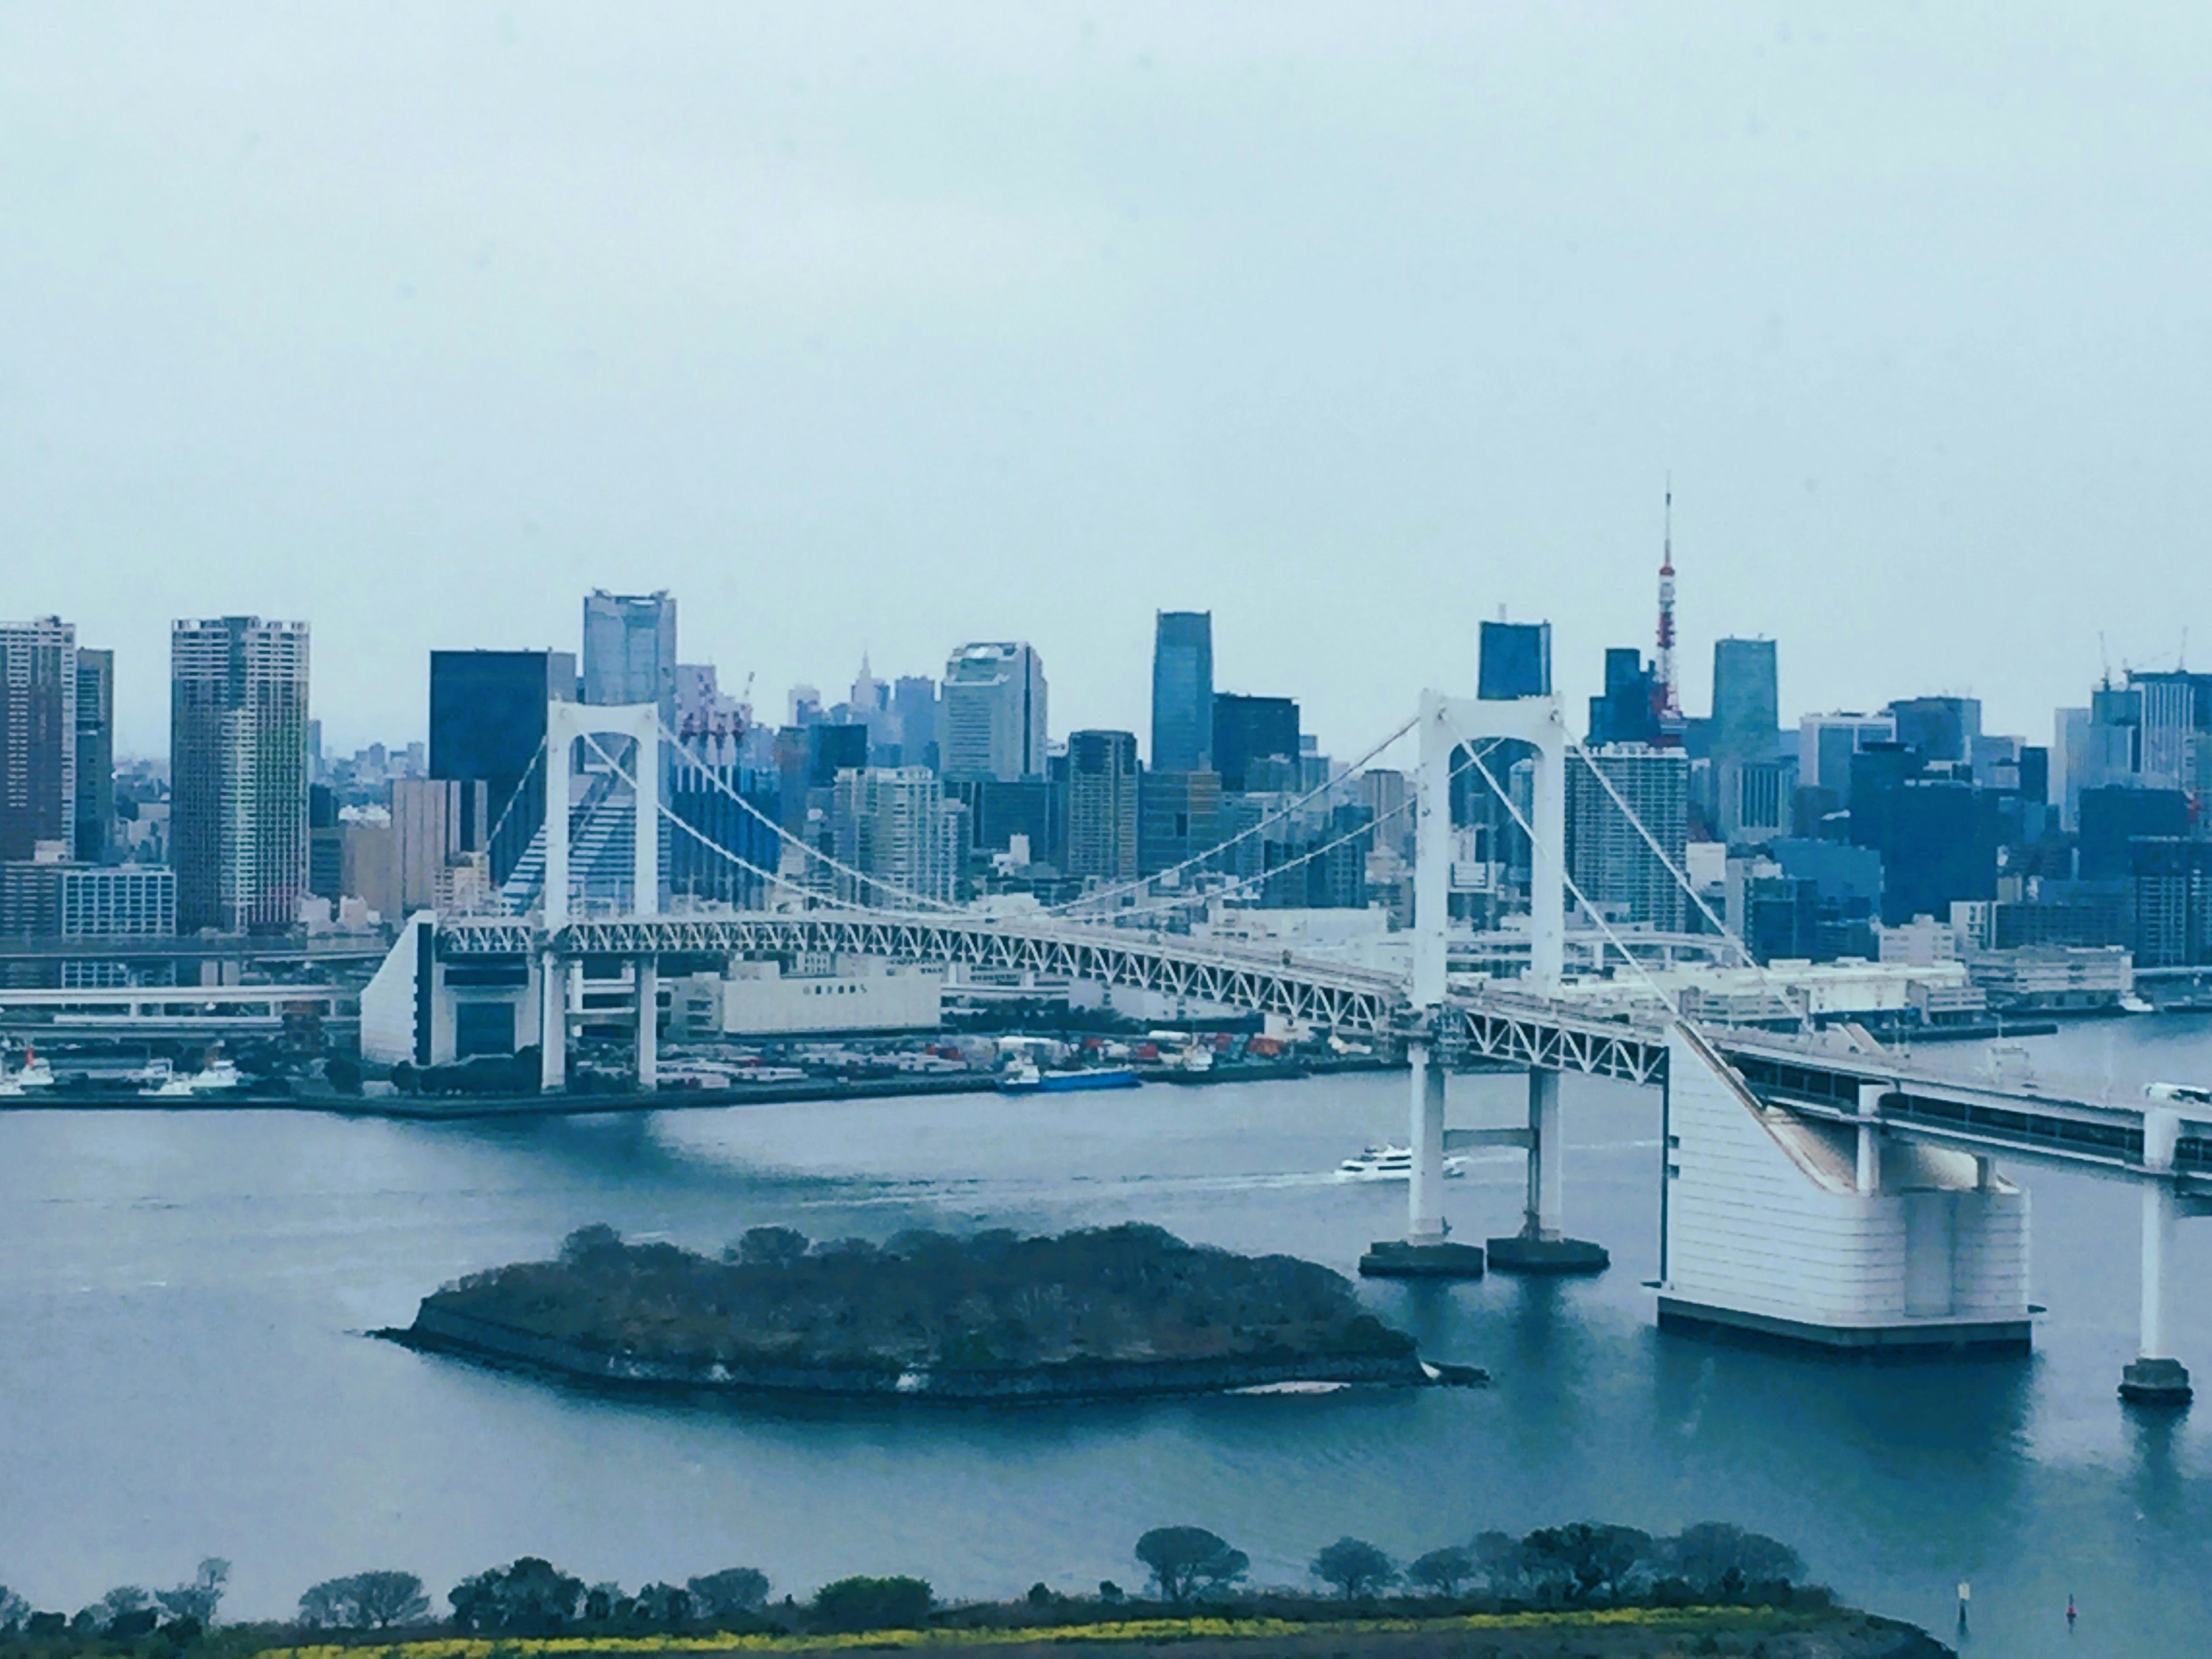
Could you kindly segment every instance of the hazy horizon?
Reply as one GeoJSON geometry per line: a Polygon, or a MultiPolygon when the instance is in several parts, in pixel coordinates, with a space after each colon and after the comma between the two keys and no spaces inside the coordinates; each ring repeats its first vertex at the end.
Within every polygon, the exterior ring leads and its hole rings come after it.
{"type": "Polygon", "coordinates": [[[1663,479],[1674,476],[1685,702],[1703,710],[1717,635],[1778,638],[1784,715],[1948,690],[1981,696],[1990,728],[2048,741],[2052,707],[2081,702],[2101,664],[2171,666],[2210,597],[2201,157],[2212,137],[2212,17],[1874,5],[1812,23],[1791,7],[1163,8],[743,9],[670,4],[647,9],[74,7],[0,15],[0,613],[61,614],[117,655],[121,750],[164,744],[170,620],[244,611],[313,623],[314,703],[333,750],[422,736],[428,649],[574,645],[584,591],[672,589],[686,660],[711,660],[773,720],[795,680],[840,696],[865,649],[878,674],[939,672],[963,639],[1026,637],[1044,656],[1056,736],[1078,725],[1146,731],[1153,611],[1212,609],[1219,686],[1297,696],[1327,751],[1348,757],[1407,715],[1424,682],[1472,690],[1474,623],[1498,612],[1551,619],[1561,690],[1587,696],[1607,645],[1650,645],[1663,479]]]}

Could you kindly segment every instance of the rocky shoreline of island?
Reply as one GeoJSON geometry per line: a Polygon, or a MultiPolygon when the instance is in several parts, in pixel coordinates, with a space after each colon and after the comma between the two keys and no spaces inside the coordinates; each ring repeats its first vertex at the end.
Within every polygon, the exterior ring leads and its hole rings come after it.
{"type": "Polygon", "coordinates": [[[882,1243],[848,1239],[817,1244],[786,1228],[755,1228],[716,1259],[662,1243],[630,1245],[603,1226],[573,1233],[553,1261],[509,1265],[459,1280],[424,1297],[410,1326],[372,1334],[411,1348],[623,1391],[1000,1402],[1376,1386],[1474,1385],[1487,1380],[1478,1368],[1426,1362],[1409,1338],[1362,1308],[1348,1279],[1314,1263],[1192,1246],[1155,1227],[1127,1225],[1031,1239],[999,1231],[966,1238],[915,1231],[882,1243]]]}

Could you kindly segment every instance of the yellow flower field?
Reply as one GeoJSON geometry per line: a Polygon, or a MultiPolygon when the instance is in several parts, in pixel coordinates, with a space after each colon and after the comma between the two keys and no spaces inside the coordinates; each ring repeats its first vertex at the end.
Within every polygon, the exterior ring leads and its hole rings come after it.
{"type": "Polygon", "coordinates": [[[309,1644],[264,1650],[255,1659],[548,1659],[559,1656],[806,1652],[857,1648],[974,1647],[1047,1643],[1167,1642],[1198,1638],[1257,1638],[1331,1632],[1354,1633],[1624,1626],[1681,1627],[1721,1621],[1738,1629],[1785,1622],[1791,1615],[1772,1609],[1727,1607],[1675,1608],[1633,1607],[1461,1615],[1433,1619],[1382,1618],[1333,1621],[1197,1616],[1006,1628],[898,1630],[817,1634],[592,1635],[541,1638],[454,1638],[410,1642],[309,1644]]]}

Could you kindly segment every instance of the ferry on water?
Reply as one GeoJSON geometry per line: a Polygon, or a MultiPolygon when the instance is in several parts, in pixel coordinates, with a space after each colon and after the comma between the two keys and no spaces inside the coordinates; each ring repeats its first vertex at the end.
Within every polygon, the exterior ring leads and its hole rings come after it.
{"type": "MultiPolygon", "coordinates": [[[[1347,1181],[1410,1181],[1413,1171],[1413,1155],[1409,1148],[1389,1145],[1368,1147],[1357,1156],[1344,1160],[1336,1172],[1337,1179],[1347,1181]]],[[[1450,1155],[1443,1159],[1443,1174],[1448,1178],[1463,1178],[1469,1161],[1462,1155],[1450,1155]]]]}

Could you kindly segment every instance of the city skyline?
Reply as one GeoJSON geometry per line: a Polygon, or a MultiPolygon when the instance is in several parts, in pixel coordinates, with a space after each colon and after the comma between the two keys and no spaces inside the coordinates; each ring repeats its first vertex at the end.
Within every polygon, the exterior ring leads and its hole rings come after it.
{"type": "Polygon", "coordinates": [[[605,40],[568,18],[441,9],[422,24],[446,49],[411,53],[310,15],[265,23],[246,58],[216,29],[143,20],[137,57],[67,13],[15,20],[0,80],[0,146],[79,161],[9,176],[11,402],[24,439],[0,453],[8,544],[37,576],[4,609],[64,614],[117,652],[119,743],[132,754],[162,747],[159,657],[169,617],[239,611],[312,620],[333,739],[424,729],[419,661],[432,648],[566,642],[579,592],[678,590],[699,657],[778,689],[851,659],[926,665],[958,639],[1026,637],[1054,662],[1055,697],[1089,726],[1145,730],[1140,651],[1156,607],[1213,611],[1223,685],[1297,685],[1317,730],[1379,730],[1418,684],[1462,683],[1480,617],[1549,617],[1570,697],[1597,692],[1600,647],[1649,640],[1666,475],[1674,475],[1685,701],[1702,707],[1712,639],[1763,633],[1785,641],[1784,702],[1814,709],[1930,691],[1974,691],[2001,729],[2032,731],[2101,664],[2171,665],[2185,618],[2212,604],[2191,367],[2201,238],[2191,213],[2206,19],[2108,19],[2089,53],[2063,22],[1868,11],[1848,34],[1796,28],[1748,6],[1709,17],[1691,53],[1664,15],[1276,14],[1264,53],[1215,20],[1162,12],[1094,20],[950,12],[936,28],[879,19],[884,51],[842,52],[826,18],[751,37],[734,16],[672,8],[623,40],[624,76],[605,76],[605,40]],[[2116,558],[2127,584],[2075,579],[2116,558]]]}

